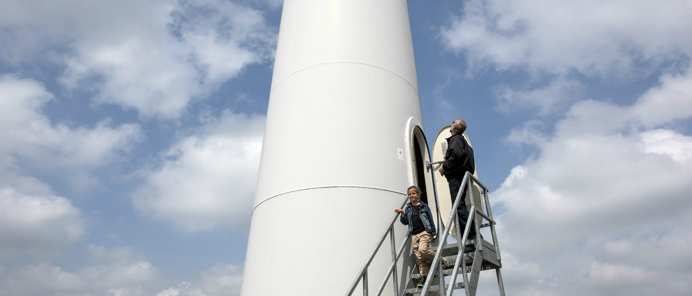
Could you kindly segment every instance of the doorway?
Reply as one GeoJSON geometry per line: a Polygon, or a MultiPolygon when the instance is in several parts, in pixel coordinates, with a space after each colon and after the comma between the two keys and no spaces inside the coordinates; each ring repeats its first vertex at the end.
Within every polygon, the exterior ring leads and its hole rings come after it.
{"type": "Polygon", "coordinates": [[[437,227],[438,221],[438,205],[435,196],[432,171],[427,168],[425,164],[430,163],[430,153],[425,136],[422,130],[419,126],[415,126],[412,130],[411,137],[411,141],[412,163],[413,176],[414,185],[421,189],[421,196],[420,200],[426,203],[430,208],[434,217],[434,223],[437,227]]]}

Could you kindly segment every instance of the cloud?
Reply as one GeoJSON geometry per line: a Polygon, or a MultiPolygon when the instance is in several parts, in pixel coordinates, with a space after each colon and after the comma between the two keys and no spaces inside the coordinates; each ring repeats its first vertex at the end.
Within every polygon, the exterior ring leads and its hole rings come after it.
{"type": "Polygon", "coordinates": [[[219,263],[210,269],[201,273],[198,286],[188,282],[183,282],[174,287],[167,288],[156,294],[156,296],[231,296],[240,295],[240,290],[242,282],[242,267],[223,263],[219,263]]]}
{"type": "Polygon", "coordinates": [[[236,266],[229,264],[219,263],[210,269],[201,273],[200,280],[199,280],[203,290],[209,295],[239,295],[242,281],[243,270],[241,266],[236,266]]]}
{"type": "Polygon", "coordinates": [[[46,103],[54,98],[40,83],[31,79],[21,79],[11,75],[2,75],[0,79],[0,142],[4,143],[0,147],[0,183],[15,187],[24,192],[46,194],[50,193],[49,187],[36,179],[26,175],[26,169],[32,169],[46,172],[60,170],[61,174],[87,181],[83,185],[89,183],[93,184],[97,181],[88,173],[92,169],[101,167],[115,160],[120,153],[127,152],[130,146],[141,137],[139,124],[123,124],[115,128],[107,119],[96,124],[93,128],[79,127],[73,128],[63,123],[52,123],[41,111],[46,103]]]}
{"type": "MultiPolygon", "coordinates": [[[[688,295],[692,287],[690,279],[692,280],[689,249],[692,245],[690,231],[675,227],[665,231],[663,235],[654,235],[645,230],[639,231],[614,239],[595,239],[583,244],[566,248],[558,254],[550,254],[541,259],[521,260],[506,250],[511,247],[499,237],[503,252],[503,266],[502,273],[506,290],[516,295],[657,295],[663,293],[667,295],[688,295]]],[[[497,284],[493,273],[482,274],[479,293],[484,294],[497,293],[497,284]]]]}
{"type": "Polygon", "coordinates": [[[596,0],[581,1],[493,0],[472,0],[466,2],[461,15],[451,20],[448,25],[440,29],[440,38],[448,50],[465,54],[472,68],[495,66],[499,71],[515,67],[525,68],[534,73],[545,72],[555,74],[567,74],[572,70],[589,76],[602,77],[613,74],[617,77],[631,77],[648,73],[649,66],[692,55],[692,39],[687,37],[692,24],[692,3],[685,0],[675,0],[663,5],[654,1],[596,0]]]}
{"type": "Polygon", "coordinates": [[[648,90],[631,106],[621,107],[611,103],[606,103],[593,100],[587,100],[579,102],[573,105],[567,114],[568,118],[581,121],[578,122],[564,121],[558,125],[561,129],[578,135],[581,129],[588,132],[600,129],[607,132],[628,129],[632,127],[643,128],[652,128],[685,120],[692,116],[692,66],[683,73],[679,74],[667,74],[660,77],[658,84],[648,90]]]}
{"type": "Polygon", "coordinates": [[[682,135],[670,130],[658,129],[640,133],[641,141],[641,151],[646,153],[663,155],[668,156],[674,161],[684,163],[692,158],[692,138],[682,135]]]}
{"type": "Polygon", "coordinates": [[[87,250],[90,255],[94,258],[100,261],[113,262],[135,262],[144,260],[144,254],[135,250],[130,247],[118,247],[113,249],[109,251],[105,247],[101,246],[96,246],[92,244],[87,246],[87,250]]]}
{"type": "Polygon", "coordinates": [[[208,121],[204,127],[194,135],[182,139],[166,152],[161,161],[161,166],[148,172],[142,172],[146,175],[145,183],[132,194],[133,205],[140,211],[168,221],[179,227],[188,231],[199,231],[211,229],[218,226],[230,227],[242,232],[247,232],[258,171],[265,117],[261,116],[249,116],[225,112],[220,118],[208,121]]]}
{"type": "Polygon", "coordinates": [[[50,263],[43,263],[14,267],[7,267],[0,264],[0,290],[5,295],[19,296],[26,295],[89,295],[134,296],[150,295],[165,296],[219,296],[240,295],[243,267],[224,263],[218,263],[208,270],[203,271],[194,277],[195,282],[181,282],[164,289],[170,281],[164,278],[160,272],[149,262],[143,260],[141,253],[129,247],[122,247],[109,250],[101,246],[90,245],[87,250],[98,259],[103,259],[109,263],[82,268],[72,272],[63,269],[50,263]]]}
{"type": "Polygon", "coordinates": [[[82,238],[85,233],[84,221],[79,209],[75,208],[67,199],[57,196],[41,196],[24,194],[11,187],[0,186],[0,238],[0,258],[7,258],[18,254],[27,255],[53,254],[69,244],[82,238]]]}
{"type": "Polygon", "coordinates": [[[271,60],[276,41],[276,29],[267,25],[260,11],[228,1],[214,0],[177,1],[165,0],[143,2],[128,0],[113,2],[64,1],[59,3],[35,1],[11,1],[4,3],[0,18],[0,36],[9,41],[0,50],[0,61],[17,66],[44,59],[65,67],[59,81],[69,90],[92,91],[96,94],[93,99],[96,104],[115,104],[127,109],[136,109],[142,117],[178,118],[191,101],[202,99],[218,88],[221,84],[238,75],[246,65],[271,60]]]}
{"type": "Polygon", "coordinates": [[[544,126],[542,122],[537,120],[530,120],[523,124],[522,128],[513,128],[508,135],[505,140],[509,143],[516,146],[527,145],[539,146],[547,141],[546,135],[541,132],[541,128],[544,126]]]}
{"type": "Polygon", "coordinates": [[[159,276],[159,271],[148,262],[140,261],[126,264],[99,265],[85,268],[73,272],[69,272],[51,264],[45,263],[20,267],[11,269],[0,266],[0,289],[7,295],[19,296],[24,295],[143,295],[142,291],[146,290],[145,286],[159,276]]]}
{"type": "MultiPolygon", "coordinates": [[[[531,276],[527,281],[517,281],[506,275],[506,286],[518,295],[610,295],[614,293],[632,295],[688,295],[691,290],[692,266],[686,252],[692,245],[692,202],[689,198],[692,192],[692,137],[674,127],[689,123],[692,112],[689,105],[692,100],[692,73],[689,69],[683,74],[662,76],[658,85],[641,95],[633,104],[624,106],[592,100],[575,102],[562,120],[556,122],[554,135],[540,133],[537,122],[529,121],[523,129],[513,131],[507,139],[512,143],[533,145],[541,152],[514,168],[499,189],[490,196],[495,204],[504,210],[497,216],[500,244],[510,256],[509,264],[535,266],[535,272],[521,277],[531,276]]],[[[515,267],[508,267],[508,274],[519,275],[515,267]]]]}
{"type": "Polygon", "coordinates": [[[539,115],[544,116],[563,109],[570,103],[582,99],[583,93],[585,88],[579,81],[567,79],[562,77],[557,77],[550,82],[548,86],[519,91],[509,87],[501,87],[498,89],[499,109],[505,113],[510,113],[510,111],[519,107],[530,107],[537,108],[539,115]]]}
{"type": "Polygon", "coordinates": [[[692,67],[689,67],[684,73],[678,74],[665,74],[661,76],[659,85],[648,90],[637,102],[632,111],[633,119],[648,127],[656,126],[666,122],[674,121],[689,118],[692,114],[692,67]]]}
{"type": "MultiPolygon", "coordinates": [[[[601,82],[606,85],[640,80],[663,71],[662,79],[676,79],[680,74],[666,73],[688,68],[692,54],[692,39],[685,37],[692,28],[692,3],[684,0],[676,0],[664,6],[648,1],[606,0],[571,1],[563,0],[546,2],[534,0],[470,0],[464,2],[461,13],[450,18],[447,24],[440,27],[438,37],[446,49],[465,58],[469,66],[466,72],[468,77],[489,68],[506,73],[528,73],[528,81],[519,86],[512,83],[495,87],[497,109],[505,113],[514,113],[535,109],[538,115],[545,117],[565,110],[573,102],[583,100],[594,82],[601,82]]],[[[657,109],[645,107],[642,101],[641,115],[654,120],[655,114],[645,114],[657,109]]],[[[679,88],[685,91],[689,91],[689,81],[680,81],[679,88]]],[[[650,96],[658,95],[653,88],[650,96]]],[[[680,97],[660,94],[665,97],[673,98],[680,97]]],[[[676,111],[686,113],[687,108],[676,111]]]]}

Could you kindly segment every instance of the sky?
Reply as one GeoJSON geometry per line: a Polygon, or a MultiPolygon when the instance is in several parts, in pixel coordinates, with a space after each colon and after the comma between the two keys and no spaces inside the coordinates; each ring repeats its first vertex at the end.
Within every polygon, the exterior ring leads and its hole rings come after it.
{"type": "MultiPolygon", "coordinates": [[[[281,0],[160,0],[82,1],[0,0],[0,283],[1,295],[153,295],[160,296],[239,295],[281,14],[281,0]]],[[[692,0],[645,1],[620,0],[548,1],[524,0],[408,0],[425,131],[430,142],[439,129],[462,116],[467,122],[481,181],[489,188],[503,259],[503,275],[507,295],[692,295],[692,132],[692,0]]],[[[479,295],[498,295],[493,272],[482,274],[479,295]]]]}

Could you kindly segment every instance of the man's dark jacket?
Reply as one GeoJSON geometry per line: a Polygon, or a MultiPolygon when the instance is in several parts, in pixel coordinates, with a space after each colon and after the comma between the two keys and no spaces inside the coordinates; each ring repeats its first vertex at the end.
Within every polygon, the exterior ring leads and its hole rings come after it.
{"type": "Polygon", "coordinates": [[[455,134],[446,139],[448,144],[448,148],[445,155],[445,161],[443,164],[443,168],[447,177],[459,178],[463,178],[466,171],[470,171],[472,174],[475,170],[475,164],[473,150],[461,134],[455,134]]]}

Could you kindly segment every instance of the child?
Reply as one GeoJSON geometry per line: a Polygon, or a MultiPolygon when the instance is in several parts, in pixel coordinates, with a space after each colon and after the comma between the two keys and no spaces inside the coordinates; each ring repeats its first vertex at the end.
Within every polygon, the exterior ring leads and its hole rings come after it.
{"type": "MultiPolygon", "coordinates": [[[[415,186],[410,186],[406,192],[410,201],[405,207],[405,210],[398,208],[393,211],[401,214],[400,220],[403,225],[408,225],[408,231],[412,236],[412,247],[418,259],[419,270],[421,275],[421,279],[418,284],[418,288],[423,286],[431,266],[427,262],[428,259],[433,259],[436,253],[433,251],[429,250],[429,244],[433,239],[436,234],[436,228],[433,222],[433,217],[428,205],[419,200],[421,192],[419,188],[415,186]]],[[[446,259],[442,258],[444,267],[445,268],[452,266],[446,259]]]]}

